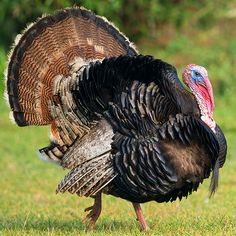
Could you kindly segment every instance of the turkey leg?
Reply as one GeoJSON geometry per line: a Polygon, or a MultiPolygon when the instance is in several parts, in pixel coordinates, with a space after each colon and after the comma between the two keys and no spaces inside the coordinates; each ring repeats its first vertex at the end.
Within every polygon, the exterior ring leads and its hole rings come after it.
{"type": "Polygon", "coordinates": [[[89,230],[93,230],[95,224],[100,215],[102,207],[101,191],[94,196],[94,205],[89,207],[84,210],[85,212],[89,211],[89,212],[86,217],[82,220],[82,223],[85,223],[89,221],[89,230]]]}
{"type": "Polygon", "coordinates": [[[139,203],[136,203],[132,202],[137,218],[137,219],[139,222],[141,229],[141,230],[145,230],[145,231],[149,230],[149,227],[145,220],[141,207],[139,203]]]}

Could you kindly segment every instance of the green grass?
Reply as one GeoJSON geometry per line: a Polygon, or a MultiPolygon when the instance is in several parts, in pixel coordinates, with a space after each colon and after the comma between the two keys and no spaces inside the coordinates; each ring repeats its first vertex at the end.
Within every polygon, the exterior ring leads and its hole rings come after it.
{"type": "MultiPolygon", "coordinates": [[[[12,124],[8,118],[9,110],[1,98],[0,103],[0,235],[236,235],[236,181],[235,177],[236,167],[236,161],[234,157],[236,153],[236,124],[235,120],[236,114],[236,103],[234,91],[235,83],[234,55],[236,55],[236,45],[232,43],[228,45],[224,36],[220,37],[214,32],[208,32],[208,37],[215,35],[216,42],[209,42],[199,37],[193,41],[187,36],[177,38],[163,47],[155,48],[155,43],[150,46],[146,44],[142,48],[141,52],[155,55],[178,66],[179,72],[186,64],[194,62],[205,65],[208,69],[215,91],[216,106],[215,117],[223,129],[228,141],[228,156],[224,168],[220,170],[220,178],[219,189],[213,198],[208,199],[208,192],[209,180],[205,181],[196,192],[187,199],[170,203],[159,204],[154,202],[143,204],[145,215],[151,229],[148,233],[140,233],[131,204],[126,201],[110,196],[103,196],[103,210],[93,232],[88,232],[87,227],[80,222],[86,214],[82,210],[93,203],[92,199],[86,198],[79,198],[75,195],[65,194],[55,194],[56,187],[66,172],[59,167],[43,162],[37,158],[37,149],[46,146],[48,142],[48,127],[34,127],[20,128],[12,124]],[[216,44],[224,46],[222,50],[216,44]],[[219,67],[219,60],[223,62],[219,67]]],[[[0,70],[3,70],[6,58],[4,52],[0,50],[0,70]]],[[[3,84],[0,84],[0,94],[2,97],[3,84]]]]}

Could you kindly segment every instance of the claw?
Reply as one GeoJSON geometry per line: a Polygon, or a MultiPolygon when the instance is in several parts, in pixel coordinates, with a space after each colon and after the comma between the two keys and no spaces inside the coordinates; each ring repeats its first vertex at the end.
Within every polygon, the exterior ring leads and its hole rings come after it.
{"type": "Polygon", "coordinates": [[[94,205],[89,207],[84,210],[85,212],[89,211],[89,213],[87,215],[82,221],[83,224],[88,222],[89,220],[89,230],[93,230],[95,224],[100,215],[101,211],[101,192],[96,194],[94,200],[95,198],[94,205]]]}
{"type": "Polygon", "coordinates": [[[92,210],[94,206],[92,206],[85,208],[84,211],[85,212],[92,210]]]}

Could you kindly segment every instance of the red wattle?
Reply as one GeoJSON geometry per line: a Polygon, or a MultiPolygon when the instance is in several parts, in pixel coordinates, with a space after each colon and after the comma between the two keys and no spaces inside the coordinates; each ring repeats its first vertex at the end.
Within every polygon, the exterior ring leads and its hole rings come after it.
{"type": "MultiPolygon", "coordinates": [[[[211,111],[209,112],[213,113],[214,107],[214,100],[213,96],[211,92],[207,87],[200,84],[197,86],[199,90],[199,92],[202,96],[207,105],[208,111],[211,111]]],[[[212,90],[211,87],[210,89],[212,90]]]]}

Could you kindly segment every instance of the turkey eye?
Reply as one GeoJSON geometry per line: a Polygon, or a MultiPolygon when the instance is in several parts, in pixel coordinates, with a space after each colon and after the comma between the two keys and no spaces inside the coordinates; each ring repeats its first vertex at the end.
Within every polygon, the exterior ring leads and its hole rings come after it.
{"type": "Polygon", "coordinates": [[[195,72],[195,76],[200,76],[200,73],[199,72],[195,72]]]}

